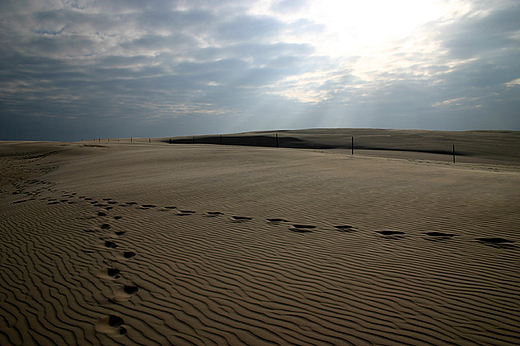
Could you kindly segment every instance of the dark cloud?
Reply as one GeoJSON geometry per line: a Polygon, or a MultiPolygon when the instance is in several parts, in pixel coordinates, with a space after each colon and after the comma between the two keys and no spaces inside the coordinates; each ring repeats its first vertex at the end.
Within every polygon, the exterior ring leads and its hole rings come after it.
{"type": "Polygon", "coordinates": [[[253,65],[261,65],[283,57],[307,57],[314,53],[314,49],[311,45],[305,44],[298,44],[276,43],[271,44],[251,43],[240,43],[236,44],[232,44],[217,48],[215,47],[203,48],[193,52],[192,56],[200,61],[211,61],[229,58],[230,57],[251,61],[253,65]]]}
{"type": "Polygon", "coordinates": [[[144,52],[150,52],[175,51],[181,49],[188,49],[197,44],[197,41],[191,37],[178,32],[174,34],[165,36],[157,35],[145,35],[134,40],[125,42],[120,45],[120,47],[125,49],[130,54],[140,50],[144,52]]]}
{"type": "Polygon", "coordinates": [[[217,30],[219,38],[225,41],[243,42],[247,42],[255,40],[266,40],[279,33],[284,28],[284,24],[272,17],[259,17],[247,15],[243,15],[235,18],[232,21],[222,24],[217,30]]]}
{"type": "MultiPolygon", "coordinates": [[[[476,10],[452,22],[441,20],[427,24],[430,33],[439,33],[432,38],[440,48],[433,56],[413,50],[404,52],[400,45],[384,53],[394,59],[408,63],[380,70],[375,67],[360,75],[358,66],[366,58],[362,55],[339,59],[319,54],[318,42],[302,38],[320,36],[327,28],[305,17],[285,22],[279,17],[249,11],[251,1],[123,1],[2,1],[0,9],[0,139],[75,140],[98,137],[163,136],[285,128],[321,127],[385,127],[451,129],[495,128],[520,129],[519,105],[520,82],[511,82],[520,78],[519,26],[520,8],[516,1],[502,2],[494,7],[485,2],[473,4],[476,10]],[[286,37],[297,38],[287,42],[286,37]]],[[[295,14],[307,5],[299,1],[276,1],[269,9],[279,14],[295,14]]]]}
{"type": "Polygon", "coordinates": [[[520,3],[516,1],[511,2],[503,1],[509,5],[498,9],[486,15],[481,15],[470,13],[456,23],[450,25],[444,30],[439,38],[452,56],[463,59],[486,57],[490,55],[498,56],[508,51],[513,51],[517,55],[519,51],[519,39],[518,34],[520,30],[520,3]]]}

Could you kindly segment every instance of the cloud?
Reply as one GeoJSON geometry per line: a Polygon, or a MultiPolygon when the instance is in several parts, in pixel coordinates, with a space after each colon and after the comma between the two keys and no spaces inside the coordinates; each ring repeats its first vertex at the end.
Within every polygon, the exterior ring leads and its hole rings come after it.
{"type": "Polygon", "coordinates": [[[302,0],[279,0],[281,1],[276,1],[271,5],[270,9],[276,12],[284,14],[297,12],[297,11],[301,9],[306,5],[306,1],[302,0]]]}
{"type": "Polygon", "coordinates": [[[518,79],[511,80],[511,81],[506,83],[506,86],[509,88],[516,87],[520,86],[520,78],[516,78],[518,79]]]}
{"type": "Polygon", "coordinates": [[[279,33],[283,29],[284,24],[274,18],[268,17],[261,17],[245,15],[235,17],[232,21],[224,23],[217,29],[219,40],[238,42],[249,42],[255,40],[268,40],[279,33]]]}
{"type": "MultiPolygon", "coordinates": [[[[331,31],[332,26],[311,16],[317,2],[283,1],[146,1],[4,1],[0,7],[0,139],[67,139],[130,136],[139,132],[146,136],[162,136],[264,129],[315,127],[411,127],[447,129],[496,128],[520,129],[516,108],[519,102],[520,58],[520,29],[517,24],[520,8],[516,1],[495,2],[460,0],[463,10],[453,11],[421,25],[406,35],[365,47],[358,47],[355,40],[349,41],[356,49],[343,55],[331,54],[324,48],[338,43],[331,31]]],[[[384,31],[388,28],[372,28],[384,31]]]]}
{"type": "Polygon", "coordinates": [[[442,46],[448,49],[451,56],[460,59],[464,59],[503,55],[504,51],[514,51],[518,55],[518,44],[520,29],[518,22],[518,18],[520,18],[520,4],[516,1],[505,1],[499,3],[497,9],[493,11],[486,11],[483,13],[469,13],[458,21],[446,27],[441,34],[442,46]]]}

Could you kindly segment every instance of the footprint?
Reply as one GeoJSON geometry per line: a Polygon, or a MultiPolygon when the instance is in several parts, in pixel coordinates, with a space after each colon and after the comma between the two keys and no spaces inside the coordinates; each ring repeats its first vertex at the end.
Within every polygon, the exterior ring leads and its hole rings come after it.
{"type": "Polygon", "coordinates": [[[168,211],[176,209],[176,207],[172,206],[167,206],[163,207],[157,210],[160,211],[168,211]]]}
{"type": "Polygon", "coordinates": [[[250,221],[253,219],[250,217],[234,216],[230,217],[231,221],[237,223],[250,221]]]}
{"type": "Polygon", "coordinates": [[[101,217],[103,216],[107,216],[108,215],[104,212],[98,212],[97,215],[101,217]]]}
{"type": "Polygon", "coordinates": [[[104,201],[109,201],[113,198],[103,198],[104,201]]]}
{"type": "Polygon", "coordinates": [[[288,222],[287,220],[279,218],[269,218],[271,219],[267,219],[267,222],[272,225],[278,225],[283,223],[288,222]]]}
{"type": "Polygon", "coordinates": [[[194,214],[195,212],[196,211],[186,210],[178,210],[177,213],[177,215],[181,216],[185,216],[194,214]]]}
{"type": "Polygon", "coordinates": [[[494,237],[490,238],[479,238],[476,240],[484,244],[493,246],[501,248],[511,248],[516,247],[511,243],[514,243],[514,241],[505,239],[503,238],[494,237]]]}
{"type": "Polygon", "coordinates": [[[223,215],[224,215],[224,213],[216,211],[209,211],[204,214],[205,217],[217,217],[223,215]]]}
{"type": "Polygon", "coordinates": [[[95,270],[94,273],[96,276],[102,279],[109,280],[117,280],[121,278],[120,270],[119,269],[111,268],[107,268],[109,269],[101,270],[95,270]]]}
{"type": "Polygon", "coordinates": [[[138,203],[136,202],[125,202],[126,205],[135,205],[138,203]]]}
{"type": "Polygon", "coordinates": [[[112,227],[108,224],[103,224],[99,227],[104,230],[109,229],[112,227]]]}
{"type": "Polygon", "coordinates": [[[138,291],[138,287],[129,285],[124,285],[120,287],[119,287],[114,290],[114,295],[115,301],[126,301],[132,298],[138,291]]]}
{"type": "Polygon", "coordinates": [[[357,230],[352,226],[348,225],[341,225],[339,226],[333,226],[337,229],[336,230],[343,232],[352,232],[357,230]]]}
{"type": "Polygon", "coordinates": [[[118,236],[121,236],[125,234],[125,231],[117,231],[114,233],[118,236]]]}
{"type": "Polygon", "coordinates": [[[127,333],[127,329],[121,326],[124,324],[124,320],[120,317],[116,315],[110,315],[102,318],[96,323],[95,328],[96,332],[113,335],[114,336],[122,336],[127,333]]]}
{"type": "Polygon", "coordinates": [[[116,220],[119,220],[123,217],[121,216],[114,216],[115,221],[116,220]]]}
{"type": "Polygon", "coordinates": [[[107,203],[113,205],[118,203],[115,201],[108,201],[107,203]]]}
{"type": "Polygon", "coordinates": [[[405,234],[405,232],[392,230],[384,230],[382,231],[375,231],[378,233],[384,236],[391,237],[396,237],[394,238],[400,237],[405,234]]]}
{"type": "Polygon", "coordinates": [[[117,248],[117,244],[116,244],[113,242],[109,241],[105,241],[104,246],[108,248],[117,248]]]}
{"type": "Polygon", "coordinates": [[[120,274],[120,270],[118,269],[113,268],[109,268],[107,271],[107,275],[112,278],[117,279],[119,279],[121,277],[120,274]]]}
{"type": "Polygon", "coordinates": [[[125,285],[123,289],[126,294],[133,295],[137,293],[138,291],[138,287],[134,286],[131,286],[125,285]]]}
{"type": "Polygon", "coordinates": [[[300,233],[305,233],[312,232],[312,230],[316,229],[316,226],[310,225],[295,224],[288,228],[292,231],[300,233]]]}
{"type": "Polygon", "coordinates": [[[123,253],[123,257],[126,259],[132,258],[132,257],[136,256],[136,253],[131,251],[126,251],[124,252],[123,253]]]}

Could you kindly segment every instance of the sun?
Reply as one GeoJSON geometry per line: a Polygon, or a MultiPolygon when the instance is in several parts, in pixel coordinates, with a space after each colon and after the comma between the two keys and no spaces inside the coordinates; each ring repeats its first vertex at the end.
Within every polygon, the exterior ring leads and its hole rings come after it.
{"type": "Polygon", "coordinates": [[[322,0],[311,3],[308,14],[311,19],[326,26],[327,39],[320,48],[326,53],[333,56],[355,54],[366,49],[383,46],[392,41],[401,39],[411,34],[421,25],[442,15],[443,10],[438,1],[432,0],[398,0],[388,1],[382,0],[346,1],[322,0]]]}
{"type": "MultiPolygon", "coordinates": [[[[467,0],[391,0],[355,0],[310,0],[293,12],[275,13],[271,12],[270,15],[275,15],[282,21],[288,23],[303,19],[323,28],[318,32],[292,33],[282,38],[287,42],[310,43],[316,48],[317,54],[335,57],[361,54],[368,50],[380,49],[395,44],[394,42],[415,34],[425,23],[443,18],[448,18],[456,12],[460,14],[460,11],[469,6],[467,0]]],[[[267,8],[269,3],[271,5],[277,1],[261,1],[263,8],[267,8]]],[[[257,6],[254,12],[259,11],[262,6],[257,6]]]]}
{"type": "Polygon", "coordinates": [[[471,11],[471,3],[467,0],[365,0],[361,1],[309,0],[303,5],[291,7],[291,11],[273,11],[275,0],[262,0],[252,9],[251,14],[275,16],[278,20],[287,24],[288,30],[275,39],[276,43],[296,43],[312,46],[314,50],[312,56],[308,56],[312,69],[303,75],[286,77],[273,86],[274,94],[308,103],[318,103],[336,96],[337,92],[329,93],[327,88],[318,87],[329,84],[343,88],[342,76],[348,75],[363,83],[354,84],[349,87],[370,89],[399,78],[403,71],[412,70],[416,78],[427,78],[428,67],[436,56],[443,53],[436,38],[437,33],[431,31],[429,23],[449,22],[471,11]],[[293,23],[309,23],[302,30],[296,25],[297,30],[291,30],[293,23]]]}

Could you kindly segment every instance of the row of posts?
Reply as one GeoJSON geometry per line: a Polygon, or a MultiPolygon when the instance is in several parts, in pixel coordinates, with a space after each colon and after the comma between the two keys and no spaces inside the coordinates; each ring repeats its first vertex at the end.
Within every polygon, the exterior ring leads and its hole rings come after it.
{"type": "MultiPolygon", "coordinates": [[[[455,145],[452,146],[452,151],[453,163],[457,162],[456,161],[456,156],[455,145]]],[[[352,135],[351,140],[351,154],[354,155],[354,138],[352,135]]],[[[275,134],[276,143],[276,147],[279,148],[279,139],[278,134],[275,134]]],[[[219,144],[223,146],[223,142],[222,135],[219,135],[219,144]]],[[[192,143],[195,144],[195,136],[193,136],[192,139],[192,143]]],[[[172,140],[170,138],[169,140],[169,144],[172,144],[172,140]]],[[[133,141],[133,137],[131,137],[130,140],[131,144],[133,141]]],[[[151,138],[149,138],[149,143],[151,143],[151,138]]],[[[98,139],[99,143],[101,143],[101,139],[98,139]]],[[[110,141],[110,139],[107,139],[108,144],[110,141]]],[[[119,142],[119,139],[116,141],[119,142]]]]}
{"type": "MultiPolygon", "coordinates": [[[[130,140],[131,144],[133,141],[133,137],[131,137],[130,140]]],[[[107,142],[110,143],[110,138],[109,139],[108,137],[107,142]]],[[[151,139],[150,137],[148,143],[151,143],[151,139]]],[[[98,142],[101,143],[101,139],[98,139],[98,142]]],[[[118,144],[120,141],[118,138],[117,140],[118,144]]],[[[171,145],[171,141],[170,139],[170,143],[171,145]]],[[[94,140],[95,142],[95,139],[94,140]]]]}
{"type": "MultiPolygon", "coordinates": [[[[354,138],[352,135],[351,140],[351,155],[354,155],[354,138]]],[[[457,162],[456,161],[455,156],[456,156],[455,151],[455,145],[453,145],[452,148],[453,163],[457,162]]],[[[276,143],[276,147],[279,148],[279,139],[278,134],[275,134],[276,143]]],[[[223,145],[222,135],[219,135],[219,144],[222,145],[223,145]]],[[[192,143],[195,144],[195,136],[193,136],[192,139],[192,143]]],[[[169,139],[169,143],[171,144],[172,143],[171,139],[169,139]]]]}

